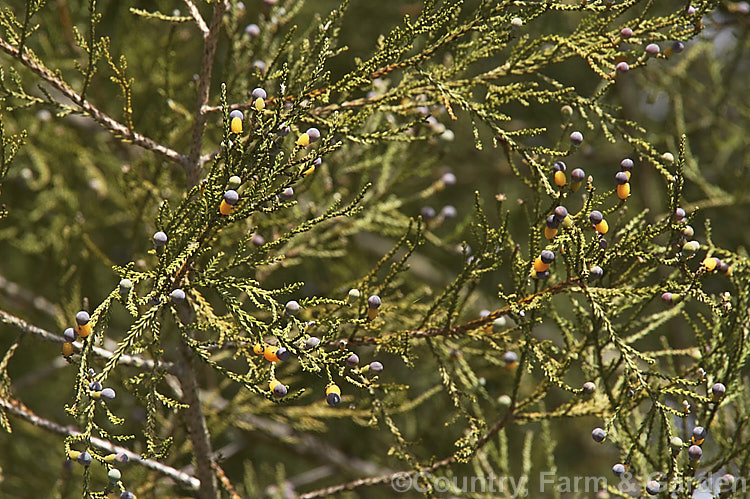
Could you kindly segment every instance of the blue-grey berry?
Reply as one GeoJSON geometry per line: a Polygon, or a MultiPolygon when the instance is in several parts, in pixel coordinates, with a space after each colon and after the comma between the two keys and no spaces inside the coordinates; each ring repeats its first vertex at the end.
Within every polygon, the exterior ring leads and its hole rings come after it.
{"type": "Polygon", "coordinates": [[[570,140],[573,145],[577,147],[581,145],[583,141],[583,134],[579,131],[575,131],[570,134],[570,140]]]}
{"type": "Polygon", "coordinates": [[[603,216],[601,212],[597,210],[594,210],[590,212],[589,217],[590,222],[595,225],[599,223],[603,220],[603,216]]]}
{"type": "Polygon", "coordinates": [[[248,24],[245,29],[245,33],[252,37],[257,37],[260,33],[260,28],[255,24],[248,24]]]}
{"type": "Polygon", "coordinates": [[[377,309],[381,305],[381,301],[380,297],[376,295],[373,295],[368,298],[368,307],[372,309],[377,309]]]}
{"type": "Polygon", "coordinates": [[[129,491],[125,491],[120,494],[120,499],[135,499],[135,495],[131,492],[129,491]]]}
{"type": "Polygon", "coordinates": [[[604,429],[598,427],[593,430],[591,435],[592,435],[593,440],[597,442],[598,443],[600,443],[604,441],[606,437],[606,433],[604,429]]]}
{"type": "Polygon", "coordinates": [[[584,393],[589,395],[592,394],[596,391],[596,385],[592,382],[585,382],[582,387],[583,394],[584,393]]]}
{"type": "Polygon", "coordinates": [[[123,295],[127,294],[132,288],[133,286],[132,282],[128,279],[126,278],[122,278],[119,284],[119,293],[123,295]]]}
{"type": "Polygon", "coordinates": [[[623,464],[619,463],[616,463],[612,468],[613,473],[618,477],[622,477],[626,472],[626,468],[623,464]]]}
{"type": "Polygon", "coordinates": [[[297,301],[291,300],[286,303],[285,307],[287,314],[292,315],[294,315],[298,313],[300,309],[300,307],[297,301]]]}
{"type": "Polygon", "coordinates": [[[116,395],[115,391],[113,389],[109,388],[105,388],[101,391],[100,396],[101,394],[101,399],[106,402],[109,402],[115,399],[116,395]]]}
{"type": "Polygon", "coordinates": [[[291,199],[294,195],[294,191],[292,187],[286,187],[279,195],[280,199],[284,201],[287,201],[291,199]]]}
{"type": "Polygon", "coordinates": [[[556,172],[565,172],[566,170],[566,166],[565,162],[561,161],[556,161],[553,165],[553,171],[556,172]]]}
{"type": "Polygon", "coordinates": [[[436,213],[435,209],[429,206],[426,206],[421,208],[420,213],[423,219],[427,221],[434,219],[436,215],[436,213]]]}
{"type": "Polygon", "coordinates": [[[121,473],[118,469],[114,468],[113,468],[109,470],[108,474],[108,478],[111,483],[116,484],[121,478],[121,473]]]}
{"type": "Polygon", "coordinates": [[[286,396],[288,392],[288,388],[284,385],[280,383],[276,385],[275,384],[273,391],[274,396],[278,397],[279,398],[286,396]]]}
{"type": "Polygon", "coordinates": [[[98,392],[102,391],[102,386],[100,382],[96,381],[91,381],[88,386],[90,391],[98,392]]]}
{"type": "Polygon", "coordinates": [[[563,206],[557,206],[554,211],[554,215],[555,219],[559,222],[562,222],[568,214],[568,210],[563,206]]]}
{"type": "Polygon", "coordinates": [[[546,224],[548,228],[554,229],[558,228],[559,224],[559,222],[555,216],[556,215],[549,215],[546,219],[546,224]]]}
{"type": "Polygon", "coordinates": [[[625,39],[629,38],[633,36],[633,32],[631,28],[627,27],[625,27],[621,29],[620,33],[621,37],[625,39]]]}
{"type": "Polygon", "coordinates": [[[582,182],[586,177],[584,170],[580,168],[575,168],[571,173],[571,180],[574,182],[582,182]]]}
{"type": "Polygon", "coordinates": [[[650,495],[654,496],[658,494],[659,494],[660,490],[661,490],[660,485],[657,481],[653,480],[650,480],[646,485],[646,492],[650,495]]]}
{"type": "Polygon", "coordinates": [[[87,324],[90,320],[90,318],[89,314],[85,311],[79,311],[76,315],[76,321],[79,326],[83,326],[87,324]]]}
{"type": "Polygon", "coordinates": [[[660,46],[654,43],[651,43],[646,46],[645,50],[648,55],[653,56],[659,54],[660,50],[660,46]]]}
{"type": "Polygon", "coordinates": [[[509,351],[504,354],[503,359],[506,364],[512,364],[517,362],[518,361],[518,357],[516,353],[517,352],[509,351]]]}
{"type": "Polygon", "coordinates": [[[623,171],[621,171],[616,173],[615,178],[616,182],[621,185],[628,183],[629,179],[627,174],[623,171]]]}
{"type": "Polygon", "coordinates": [[[66,328],[63,334],[65,341],[69,342],[73,342],[77,339],[77,334],[73,328],[66,328]]]}
{"type": "Polygon", "coordinates": [[[232,111],[231,111],[229,115],[229,119],[231,120],[235,118],[237,118],[241,120],[243,120],[244,117],[242,111],[236,109],[232,111]]]}
{"type": "Polygon", "coordinates": [[[620,166],[623,171],[632,171],[634,167],[634,162],[631,158],[626,158],[621,161],[620,166]]]}
{"type": "Polygon", "coordinates": [[[165,245],[167,241],[167,235],[162,231],[158,231],[153,235],[153,239],[154,245],[157,248],[165,245]]]}
{"type": "Polygon", "coordinates": [[[313,336],[309,338],[308,339],[305,344],[306,348],[311,349],[319,345],[321,340],[317,337],[313,336]]]}
{"type": "Polygon", "coordinates": [[[590,277],[593,279],[598,279],[602,277],[603,275],[603,270],[601,267],[597,266],[592,266],[590,270],[590,277]]]}
{"type": "Polygon", "coordinates": [[[346,362],[349,366],[353,367],[359,364],[360,359],[356,353],[351,353],[347,359],[346,362]]]}
{"type": "Polygon", "coordinates": [[[675,53],[679,53],[683,51],[685,47],[684,43],[683,43],[679,41],[675,41],[672,45],[671,47],[673,52],[675,53]]]}
{"type": "Polygon", "coordinates": [[[331,406],[335,406],[339,404],[341,400],[340,395],[332,392],[332,393],[327,394],[326,399],[327,403],[331,406]]]}
{"type": "Polygon", "coordinates": [[[305,133],[309,136],[310,142],[315,142],[320,139],[321,135],[320,131],[316,128],[314,127],[310,127],[305,133]]]}
{"type": "Polygon", "coordinates": [[[449,186],[455,185],[456,181],[456,177],[453,173],[449,172],[447,172],[442,175],[441,180],[444,185],[449,186]]]}
{"type": "Polygon", "coordinates": [[[255,100],[256,99],[260,98],[264,100],[266,99],[267,95],[266,91],[262,88],[258,87],[259,88],[255,88],[252,92],[252,96],[255,100]]]}
{"type": "Polygon", "coordinates": [[[696,445],[691,445],[688,449],[688,456],[691,461],[695,461],[699,460],[702,456],[702,450],[700,446],[696,445]]]}
{"type": "Polygon", "coordinates": [[[675,221],[679,221],[686,217],[686,213],[684,209],[678,207],[675,211],[674,216],[675,221]]]}
{"type": "Polygon", "coordinates": [[[540,255],[540,259],[541,259],[543,263],[548,264],[552,263],[555,258],[555,253],[549,250],[543,250],[540,255]]]}
{"type": "Polygon", "coordinates": [[[236,204],[238,202],[239,198],[239,197],[238,193],[234,190],[231,189],[224,192],[224,200],[227,204],[232,205],[236,204]]]}
{"type": "Polygon", "coordinates": [[[257,247],[262,245],[265,244],[265,240],[262,235],[256,233],[252,236],[251,241],[252,244],[257,247]]]}
{"type": "Polygon", "coordinates": [[[288,349],[282,346],[278,348],[276,352],[276,356],[278,357],[280,361],[285,361],[289,359],[291,355],[291,354],[288,350],[288,349]]]}
{"type": "Polygon", "coordinates": [[[455,207],[451,205],[447,205],[442,208],[440,213],[443,218],[447,219],[451,219],[456,217],[457,215],[457,211],[455,207]]]}
{"type": "Polygon", "coordinates": [[[128,455],[124,452],[120,452],[115,455],[115,461],[122,464],[128,463],[129,459],[128,455]]]}
{"type": "Polygon", "coordinates": [[[374,361],[369,364],[369,370],[375,373],[379,373],[383,371],[384,368],[382,363],[378,361],[374,361]]]}
{"type": "Polygon", "coordinates": [[[180,290],[179,288],[174,290],[170,293],[170,297],[174,303],[180,303],[184,301],[186,297],[186,296],[185,292],[181,289],[180,290]]]}
{"type": "Polygon", "coordinates": [[[77,458],[77,461],[84,466],[88,466],[91,464],[92,458],[90,454],[86,451],[82,452],[81,452],[77,458]]]}

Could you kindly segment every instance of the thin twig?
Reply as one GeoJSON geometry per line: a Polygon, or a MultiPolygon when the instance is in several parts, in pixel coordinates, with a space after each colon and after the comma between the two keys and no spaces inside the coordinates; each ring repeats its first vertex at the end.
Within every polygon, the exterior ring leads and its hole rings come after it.
{"type": "MultiPolygon", "coordinates": [[[[14,326],[23,332],[48,342],[61,344],[65,342],[63,337],[28,323],[22,319],[0,309],[0,322],[14,326]]],[[[154,361],[140,357],[124,354],[119,358],[118,363],[151,370],[154,368],[154,361]]],[[[113,352],[97,346],[93,346],[92,351],[96,356],[109,360],[114,354],[113,352]]],[[[159,361],[157,367],[168,370],[175,368],[172,363],[159,361]]],[[[80,352],[83,347],[82,342],[74,342],[73,346],[76,352],[80,352]]]]}
{"type": "MultiPolygon", "coordinates": [[[[398,331],[382,336],[371,336],[355,337],[347,339],[349,344],[370,345],[386,343],[394,337],[405,336],[411,339],[426,338],[441,336],[454,336],[478,329],[489,324],[496,319],[512,311],[510,304],[493,312],[488,315],[456,326],[444,328],[434,328],[419,330],[412,330],[398,331]]],[[[532,302],[534,299],[547,294],[551,295],[559,293],[571,287],[579,286],[581,283],[578,278],[573,278],[527,296],[517,301],[515,306],[520,306],[532,302]]],[[[330,343],[336,343],[341,340],[335,340],[330,343]]]]}
{"type": "Polygon", "coordinates": [[[187,6],[189,10],[191,15],[196,22],[199,28],[202,32],[205,40],[209,33],[209,29],[200,13],[194,3],[190,0],[184,0],[184,2],[187,6]]]}
{"type": "Polygon", "coordinates": [[[192,142],[186,169],[188,184],[191,188],[198,183],[200,172],[201,147],[205,130],[206,116],[204,109],[209,99],[210,84],[218,37],[221,27],[221,20],[227,6],[226,1],[219,1],[214,6],[213,15],[208,33],[204,33],[204,47],[198,86],[198,98],[192,135],[192,142]]]}
{"type": "Polygon", "coordinates": [[[118,122],[97,108],[87,100],[83,98],[66,83],[40,62],[29,56],[26,50],[22,53],[5,40],[0,37],[0,49],[18,60],[29,69],[62,93],[87,115],[125,142],[130,142],[140,147],[161,154],[172,161],[185,167],[188,165],[188,157],[158,143],[151,139],[131,130],[126,126],[118,122]]]}
{"type": "MultiPolygon", "coordinates": [[[[128,456],[129,461],[169,477],[181,485],[196,490],[200,487],[200,482],[197,478],[176,469],[153,460],[143,458],[139,455],[123,447],[118,446],[106,440],[91,436],[91,444],[110,453],[122,453],[128,456]]],[[[29,422],[35,426],[57,434],[68,436],[81,435],[79,431],[71,426],[63,426],[37,415],[19,401],[15,400],[7,400],[0,398],[0,406],[8,412],[29,422]]]]}

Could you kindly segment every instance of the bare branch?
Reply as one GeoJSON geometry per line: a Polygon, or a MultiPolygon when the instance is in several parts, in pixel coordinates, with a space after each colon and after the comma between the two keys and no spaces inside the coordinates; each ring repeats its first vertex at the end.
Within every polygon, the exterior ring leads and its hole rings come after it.
{"type": "MultiPolygon", "coordinates": [[[[139,455],[123,447],[118,446],[106,440],[91,436],[91,444],[110,453],[122,453],[128,456],[129,461],[169,477],[181,485],[196,490],[200,487],[200,482],[197,478],[176,469],[153,460],[143,458],[139,455]]],[[[0,398],[0,406],[8,412],[29,422],[35,426],[60,435],[71,436],[82,434],[72,426],[63,426],[37,415],[19,401],[13,400],[7,400],[0,398]]]]}
{"type": "Polygon", "coordinates": [[[202,33],[203,33],[204,39],[209,35],[209,29],[197,8],[194,3],[190,0],[184,0],[184,2],[187,6],[189,10],[192,17],[193,17],[202,33]]]}
{"type": "Polygon", "coordinates": [[[183,394],[183,402],[188,406],[184,411],[195,458],[197,474],[201,481],[199,496],[202,499],[214,499],[218,497],[217,484],[214,469],[210,438],[199,396],[199,390],[193,360],[194,354],[181,337],[179,347],[183,360],[181,364],[182,370],[180,378],[180,383],[183,394]]]}
{"type": "Polygon", "coordinates": [[[126,142],[130,142],[140,147],[160,154],[172,161],[186,167],[189,159],[184,155],[167,147],[157,143],[151,139],[131,130],[126,126],[118,122],[100,110],[73,90],[69,85],[58,77],[49,69],[40,62],[29,56],[26,50],[22,53],[5,40],[0,37],[0,49],[16,59],[71,100],[78,108],[116,136],[126,142]]]}
{"type": "Polygon", "coordinates": [[[195,113],[195,121],[192,136],[192,143],[187,165],[187,176],[189,187],[197,184],[199,179],[201,162],[201,150],[206,120],[204,109],[209,99],[210,83],[218,37],[221,27],[221,19],[227,7],[226,1],[220,1],[215,4],[210,28],[208,33],[204,35],[204,48],[198,87],[198,100],[195,113]]]}
{"type": "MultiPolygon", "coordinates": [[[[65,342],[63,337],[28,323],[25,321],[0,309],[0,322],[14,326],[24,332],[48,342],[61,344],[65,342]]],[[[119,364],[129,365],[140,368],[150,369],[154,369],[154,361],[149,359],[123,354],[118,361],[119,364]]],[[[110,359],[114,354],[110,351],[100,347],[92,346],[92,352],[97,356],[104,359],[110,359]]],[[[164,362],[159,361],[157,367],[169,370],[174,367],[172,363],[164,362]]],[[[82,342],[74,342],[73,345],[76,352],[80,352],[83,347],[82,342]]]]}

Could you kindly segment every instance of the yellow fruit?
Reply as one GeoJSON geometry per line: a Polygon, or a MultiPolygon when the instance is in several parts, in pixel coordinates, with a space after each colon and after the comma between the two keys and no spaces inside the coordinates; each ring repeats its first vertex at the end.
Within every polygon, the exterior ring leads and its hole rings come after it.
{"type": "Polygon", "coordinates": [[[242,120],[236,117],[231,120],[230,124],[230,128],[233,133],[238,134],[242,133],[242,120]]]}
{"type": "Polygon", "coordinates": [[[264,354],[264,347],[262,344],[258,343],[254,345],[253,349],[254,353],[260,355],[264,354]]]}
{"type": "Polygon", "coordinates": [[[714,271],[717,266],[717,259],[713,257],[707,257],[702,263],[702,264],[707,271],[714,271]]]}
{"type": "Polygon", "coordinates": [[[253,103],[255,109],[260,112],[261,111],[265,108],[265,103],[263,99],[259,97],[254,101],[254,105],[253,103]]]}
{"type": "Polygon", "coordinates": [[[340,396],[341,395],[341,391],[339,387],[335,384],[331,384],[326,387],[326,395],[329,395],[330,393],[334,393],[340,396]]]}
{"type": "Polygon", "coordinates": [[[606,234],[608,232],[609,228],[608,224],[606,220],[602,220],[602,221],[595,225],[595,229],[600,233],[602,234],[606,234]]]}
{"type": "Polygon", "coordinates": [[[554,180],[556,185],[561,187],[565,185],[566,185],[566,177],[565,173],[561,171],[557,171],[554,175],[554,180]]]}
{"type": "Polygon", "coordinates": [[[629,183],[625,183],[617,186],[617,194],[619,198],[619,199],[624,200],[628,198],[629,197],[631,188],[629,183]]]}
{"type": "Polygon", "coordinates": [[[308,146],[310,142],[310,138],[308,134],[306,133],[302,133],[298,138],[296,144],[298,146],[306,147],[308,146]]]}
{"type": "Polygon", "coordinates": [[[226,202],[226,201],[222,200],[220,207],[220,213],[225,216],[229,215],[233,212],[234,208],[235,207],[231,205],[226,202]]]}
{"type": "Polygon", "coordinates": [[[546,271],[549,267],[549,264],[544,263],[541,259],[540,257],[537,257],[533,265],[535,271],[539,273],[546,271]]]}
{"type": "Polygon", "coordinates": [[[280,360],[277,355],[278,347],[274,346],[267,346],[264,351],[264,355],[265,359],[271,362],[277,362],[280,360]]]}
{"type": "Polygon", "coordinates": [[[65,357],[69,357],[73,354],[74,350],[73,344],[69,342],[64,342],[63,345],[62,349],[62,353],[65,357]]]}
{"type": "Polygon", "coordinates": [[[558,231],[558,229],[547,227],[545,227],[544,232],[545,237],[549,240],[553,239],[556,235],[558,231]]]}

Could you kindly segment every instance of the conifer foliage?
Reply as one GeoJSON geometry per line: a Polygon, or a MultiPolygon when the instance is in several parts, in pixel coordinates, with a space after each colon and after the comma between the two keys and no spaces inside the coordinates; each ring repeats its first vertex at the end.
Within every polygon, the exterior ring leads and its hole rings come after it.
{"type": "Polygon", "coordinates": [[[683,498],[705,486],[721,497],[745,497],[749,460],[750,273],[741,205],[748,201],[747,68],[750,10],[746,2],[623,0],[359,2],[194,0],[143,2],[11,0],[0,9],[0,419],[5,434],[0,461],[0,492],[7,497],[139,497],[390,497],[399,492],[477,497],[496,497],[455,478],[527,477],[530,496],[559,497],[565,490],[540,483],[540,474],[608,477],[600,487],[614,498],[672,493],[683,498]]]}

